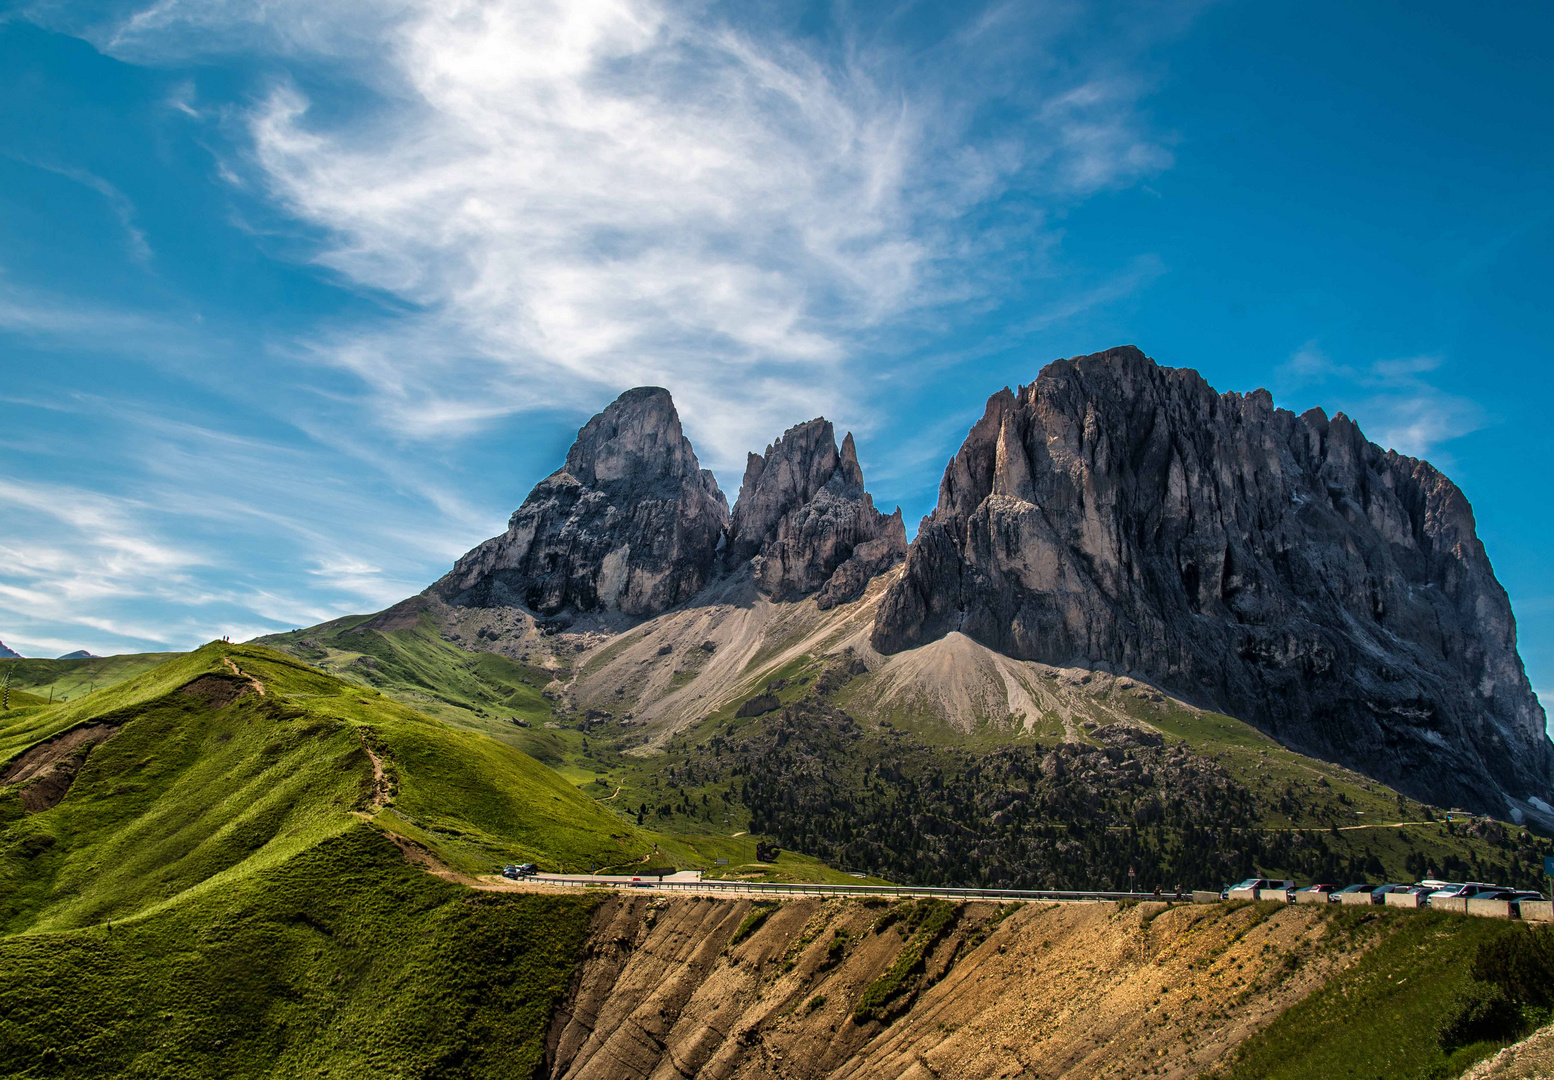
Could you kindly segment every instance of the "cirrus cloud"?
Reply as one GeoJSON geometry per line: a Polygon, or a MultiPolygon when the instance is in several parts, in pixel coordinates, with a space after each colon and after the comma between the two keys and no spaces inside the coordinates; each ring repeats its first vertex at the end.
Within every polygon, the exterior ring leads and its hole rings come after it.
{"type": "Polygon", "coordinates": [[[246,113],[248,156],[229,167],[319,234],[314,260],[347,285],[385,298],[382,319],[320,328],[295,354],[356,375],[377,422],[410,439],[455,436],[490,419],[542,405],[591,406],[629,384],[662,383],[676,392],[715,463],[739,462],[753,430],[768,432],[820,410],[870,423],[858,399],[862,358],[897,349],[915,319],[997,291],[1012,242],[1042,255],[1047,210],[1169,166],[1170,151],[1146,133],[1137,108],[1148,86],[1112,62],[1075,60],[1053,45],[1079,16],[1065,4],[971,12],[955,34],[915,52],[844,34],[839,48],[789,34],[751,31],[718,6],[635,0],[470,0],[355,4],[162,0],[99,33],[106,49],[141,61],[244,46],[281,59],[269,89],[246,113]],[[985,217],[1017,193],[1019,226],[990,231],[985,217]],[[340,79],[363,91],[341,105],[340,79]]]}

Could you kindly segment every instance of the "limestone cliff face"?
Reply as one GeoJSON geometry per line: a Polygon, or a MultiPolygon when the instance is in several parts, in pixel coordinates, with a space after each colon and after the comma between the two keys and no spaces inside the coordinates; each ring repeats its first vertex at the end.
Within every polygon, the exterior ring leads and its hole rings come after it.
{"type": "Polygon", "coordinates": [[[667,389],[646,386],[628,391],[581,428],[562,468],[539,483],[512,516],[507,531],[470,551],[431,589],[454,604],[484,607],[522,605],[538,613],[614,611],[637,617],[653,616],[689,598],[707,582],[728,517],[727,504],[711,473],[701,469],[667,389]]]}
{"type": "Polygon", "coordinates": [[[873,634],[874,646],[890,653],[960,631],[1008,655],[1055,663],[1088,662],[1135,674],[1259,725],[1290,746],[1354,767],[1418,797],[1492,812],[1554,817],[1529,799],[1553,801],[1554,750],[1518,655],[1513,614],[1475,532],[1472,510],[1461,491],[1430,464],[1370,444],[1348,417],[1276,409],[1267,391],[1219,394],[1192,370],[1164,368],[1130,347],[1049,364],[1031,386],[996,394],[944,474],[937,508],[923,523],[901,578],[883,600],[873,634]]]}
{"type": "Polygon", "coordinates": [[[753,560],[758,588],[773,599],[792,600],[814,593],[823,609],[858,598],[871,577],[900,558],[906,550],[905,532],[899,509],[890,517],[878,513],[866,489],[850,432],[838,450],[831,422],[820,418],[792,427],[761,456],[751,453],[729,528],[725,560],[731,568],[753,560]]]}

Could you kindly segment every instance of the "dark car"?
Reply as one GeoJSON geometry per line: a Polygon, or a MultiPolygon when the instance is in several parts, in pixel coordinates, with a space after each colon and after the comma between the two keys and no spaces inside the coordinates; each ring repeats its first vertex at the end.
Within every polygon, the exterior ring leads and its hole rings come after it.
{"type": "MultiPolygon", "coordinates": [[[[1321,897],[1323,902],[1332,902],[1339,888],[1336,884],[1313,884],[1291,892],[1291,902],[1299,902],[1303,895],[1314,897],[1321,897]]],[[[1319,902],[1312,899],[1304,902],[1319,902]]]]}
{"type": "Polygon", "coordinates": [[[1543,894],[1531,891],[1516,891],[1498,898],[1510,900],[1513,914],[1520,919],[1522,914],[1520,905],[1524,902],[1542,902],[1548,900],[1543,894]]]}

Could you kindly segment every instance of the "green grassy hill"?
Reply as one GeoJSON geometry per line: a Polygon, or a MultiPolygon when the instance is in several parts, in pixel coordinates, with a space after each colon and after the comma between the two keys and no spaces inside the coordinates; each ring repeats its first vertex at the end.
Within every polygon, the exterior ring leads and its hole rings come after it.
{"type": "MultiPolygon", "coordinates": [[[[266,647],[213,643],[82,697],[0,711],[0,1075],[31,1076],[528,1075],[539,1056],[544,1025],[574,966],[593,900],[477,893],[439,878],[488,873],[503,862],[533,860],[552,870],[653,862],[710,866],[718,856],[753,862],[751,839],[672,837],[640,828],[515,747],[434,719],[371,689],[353,685],[266,647]]],[[[789,858],[798,877],[839,877],[812,861],[789,858]]]]}
{"type": "Polygon", "coordinates": [[[474,895],[408,864],[390,842],[359,821],[284,860],[270,861],[135,917],[66,931],[37,931],[0,938],[0,1074],[18,1077],[527,1077],[541,1061],[544,1029],[572,974],[595,898],[474,895]]]}

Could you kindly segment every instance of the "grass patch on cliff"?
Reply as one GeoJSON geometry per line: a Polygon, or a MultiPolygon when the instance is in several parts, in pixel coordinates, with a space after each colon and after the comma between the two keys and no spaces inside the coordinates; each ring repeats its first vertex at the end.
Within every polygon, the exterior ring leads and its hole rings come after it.
{"type": "Polygon", "coordinates": [[[472,894],[408,866],[391,844],[361,823],[295,857],[174,906],[110,926],[0,938],[0,1073],[11,1076],[70,1077],[530,1076],[541,1060],[545,1030],[575,966],[596,898],[472,894]]]}
{"type": "Polygon", "coordinates": [[[728,942],[728,949],[736,946],[760,928],[777,908],[777,903],[757,903],[741,922],[728,942]]]}
{"type": "Polygon", "coordinates": [[[854,1009],[853,1020],[858,1024],[892,1019],[910,1004],[923,974],[928,953],[951,929],[960,913],[960,906],[939,899],[922,899],[902,907],[895,925],[909,934],[905,944],[889,968],[865,988],[854,1009]]]}
{"type": "Polygon", "coordinates": [[[1481,948],[1507,936],[1531,933],[1525,925],[1444,913],[1350,909],[1328,913],[1333,940],[1347,944],[1372,935],[1377,940],[1352,967],[1342,971],[1241,1046],[1232,1060],[1214,1074],[1217,1080],[1324,1080],[1337,1076],[1407,1078],[1411,1080],[1448,1080],[1501,1045],[1492,1039],[1443,1048],[1441,1029],[1455,1016],[1473,981],[1473,965],[1481,948]]]}

